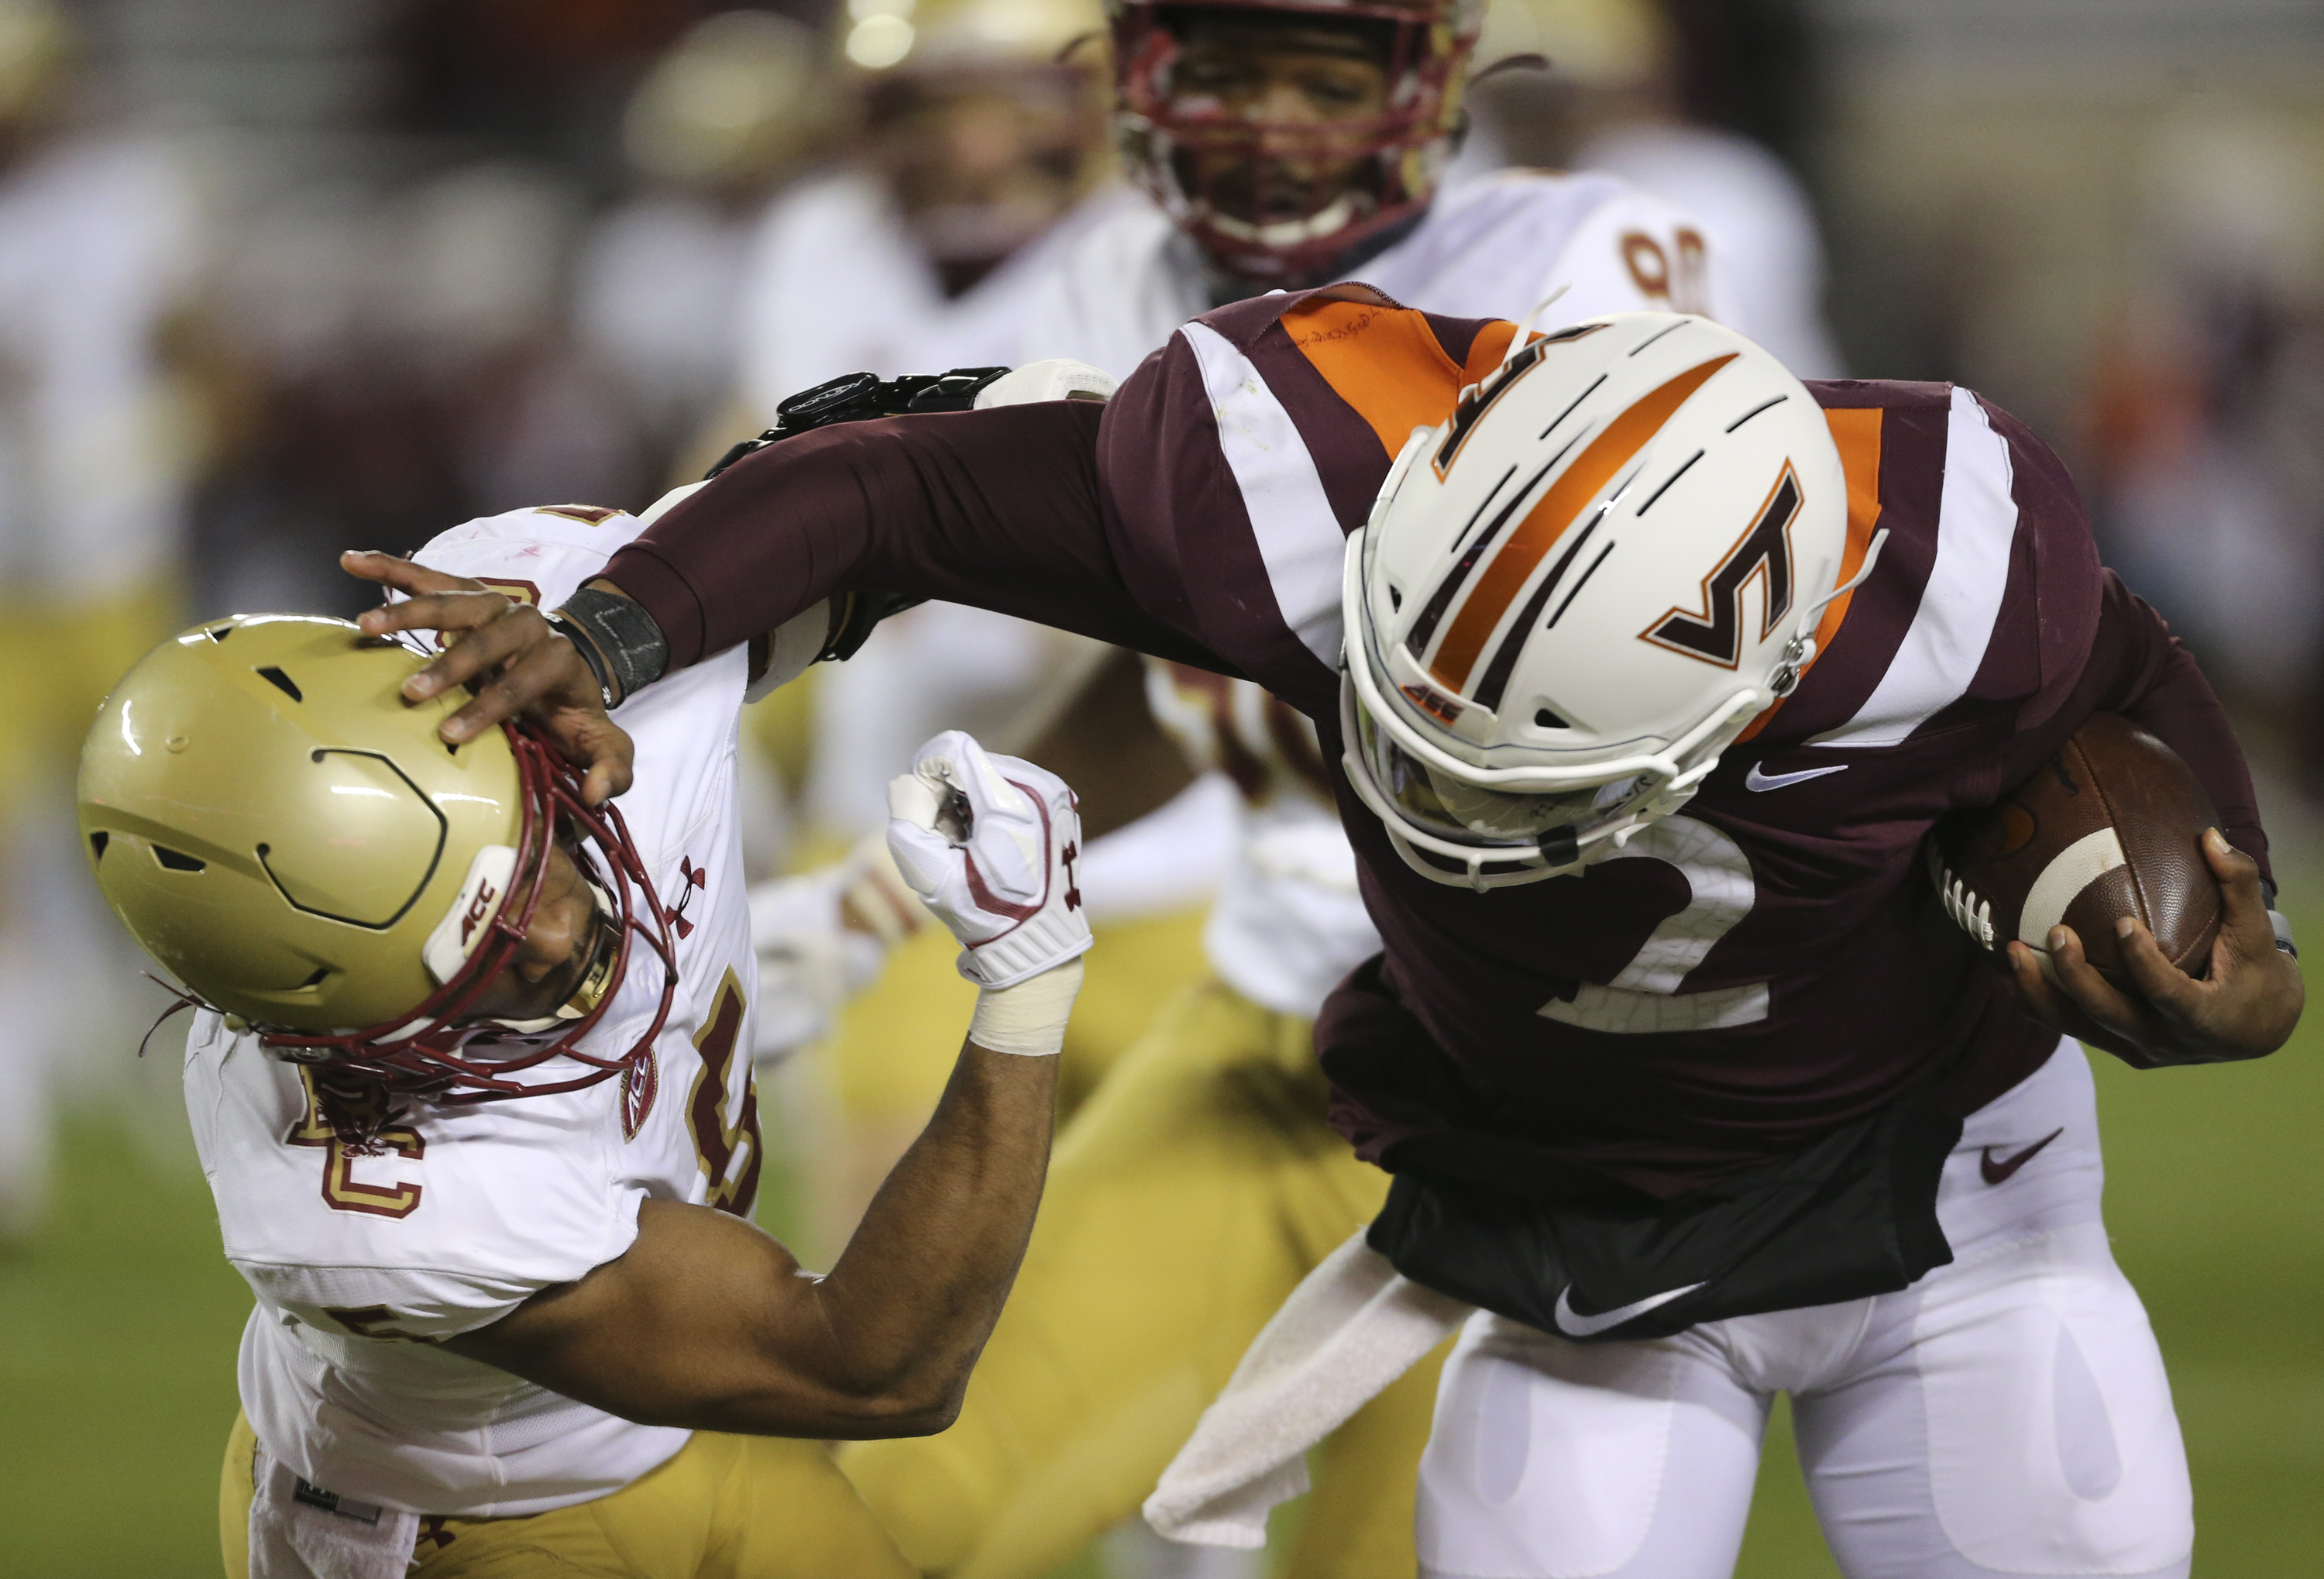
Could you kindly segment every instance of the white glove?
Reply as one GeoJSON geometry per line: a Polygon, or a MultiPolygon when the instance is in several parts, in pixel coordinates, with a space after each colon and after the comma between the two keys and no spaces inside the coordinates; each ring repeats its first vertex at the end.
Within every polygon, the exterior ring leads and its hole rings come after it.
{"type": "Polygon", "coordinates": [[[1111,399],[1118,386],[1118,380],[1091,365],[1065,358],[1053,358],[1023,365],[989,384],[978,393],[973,407],[980,411],[1000,406],[1069,400],[1084,400],[1102,403],[1111,399]]]}
{"type": "Polygon", "coordinates": [[[882,834],[867,835],[844,859],[820,870],[756,884],[749,892],[752,935],[760,971],[753,1056],[764,1065],[830,1036],[841,1007],[877,981],[891,949],[927,922],[925,913],[898,873],[882,834]]]}
{"type": "Polygon", "coordinates": [[[1010,988],[1082,956],[1092,945],[1091,931],[1076,882],[1081,837],[1075,798],[1058,777],[1021,759],[991,755],[964,732],[947,730],[916,753],[912,772],[894,779],[889,787],[889,845],[906,881],[964,946],[958,965],[962,974],[990,990],[1010,988]]]}

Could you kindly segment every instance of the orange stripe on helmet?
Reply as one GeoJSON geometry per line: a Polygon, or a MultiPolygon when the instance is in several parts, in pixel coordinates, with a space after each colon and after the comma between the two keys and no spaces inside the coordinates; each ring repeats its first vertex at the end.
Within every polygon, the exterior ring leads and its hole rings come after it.
{"type": "Polygon", "coordinates": [[[1615,418],[1556,480],[1487,566],[1443,639],[1430,665],[1431,675],[1443,686],[1465,696],[1468,679],[1495,627],[1544,559],[1592,498],[1659,431],[1675,411],[1709,378],[1736,356],[1729,353],[1689,369],[1644,396],[1615,418]]]}

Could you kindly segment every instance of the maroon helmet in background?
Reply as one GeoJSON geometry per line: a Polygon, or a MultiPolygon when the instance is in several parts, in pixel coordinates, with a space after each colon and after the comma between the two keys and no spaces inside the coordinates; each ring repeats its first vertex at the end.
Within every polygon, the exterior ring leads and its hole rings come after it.
{"type": "Polygon", "coordinates": [[[1153,0],[1110,0],[1117,90],[1117,124],[1127,169],[1216,265],[1256,282],[1296,283],[1326,276],[1340,261],[1419,215],[1432,199],[1461,126],[1465,69],[1483,24],[1483,0],[1207,0],[1200,5],[1161,5],[1153,0]],[[1289,122],[1252,116],[1181,89],[1173,80],[1193,23],[1238,22],[1368,27],[1386,41],[1387,92],[1381,108],[1359,117],[1289,122]],[[1345,162],[1355,166],[1346,179],[1322,184],[1301,212],[1268,214],[1270,194],[1305,185],[1297,167],[1345,162]],[[1250,171],[1250,191],[1225,192],[1202,168],[1227,160],[1250,171]]]}

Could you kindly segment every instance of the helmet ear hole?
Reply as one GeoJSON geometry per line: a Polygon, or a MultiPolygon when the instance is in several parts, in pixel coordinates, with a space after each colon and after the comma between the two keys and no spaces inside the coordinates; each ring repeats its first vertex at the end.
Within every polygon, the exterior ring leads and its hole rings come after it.
{"type": "Polygon", "coordinates": [[[1534,716],[1534,722],[1536,727],[1546,729],[1567,729],[1572,727],[1569,722],[1550,708],[1542,707],[1537,709],[1534,716]]]}
{"type": "Polygon", "coordinates": [[[100,830],[90,834],[89,840],[93,862],[101,862],[109,844],[109,833],[100,830]]]}

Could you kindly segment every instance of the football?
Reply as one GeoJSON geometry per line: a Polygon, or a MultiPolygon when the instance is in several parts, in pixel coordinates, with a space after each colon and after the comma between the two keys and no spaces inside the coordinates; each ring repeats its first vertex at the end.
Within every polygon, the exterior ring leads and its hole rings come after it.
{"type": "Polygon", "coordinates": [[[2223,895],[2200,848],[2201,834],[2218,821],[2209,797],[2182,760],[2166,744],[2116,714],[2094,714],[2043,767],[1991,806],[1957,813],[1939,822],[1928,844],[1928,863],[1948,912],[1982,947],[2002,956],[2013,937],[2034,948],[2044,973],[2054,979],[2046,936],[2061,921],[2075,930],[2089,965],[2117,989],[2135,993],[2114,932],[2118,917],[2131,915],[2146,924],[2167,959],[2192,975],[2204,975],[2223,915],[2223,895]]]}

